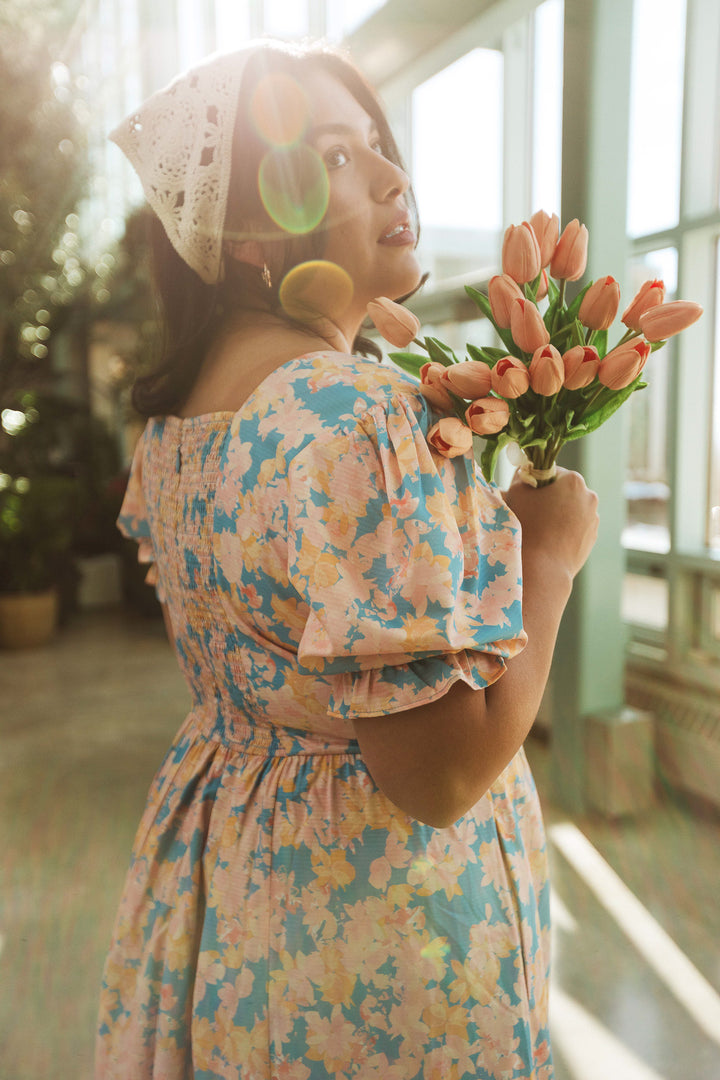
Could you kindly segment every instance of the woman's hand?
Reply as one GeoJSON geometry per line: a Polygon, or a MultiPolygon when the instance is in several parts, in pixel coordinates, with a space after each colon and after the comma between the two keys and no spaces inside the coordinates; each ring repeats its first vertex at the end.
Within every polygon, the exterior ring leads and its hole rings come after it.
{"type": "Polygon", "coordinates": [[[523,562],[526,573],[537,560],[551,559],[559,569],[565,569],[572,580],[585,563],[596,540],[599,520],[597,495],[588,489],[582,476],[578,473],[559,468],[557,477],[553,483],[541,488],[536,488],[516,479],[504,494],[505,501],[519,519],[522,527],[523,562]]]}

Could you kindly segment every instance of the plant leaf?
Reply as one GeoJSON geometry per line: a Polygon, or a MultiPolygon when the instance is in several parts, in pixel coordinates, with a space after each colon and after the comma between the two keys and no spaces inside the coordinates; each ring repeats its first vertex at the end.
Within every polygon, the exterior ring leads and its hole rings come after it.
{"type": "Polygon", "coordinates": [[[448,367],[458,362],[453,350],[438,339],[427,336],[424,340],[431,360],[440,363],[444,366],[448,367]]]}
{"type": "Polygon", "coordinates": [[[592,281],[587,283],[581,291],[577,295],[567,309],[568,315],[572,318],[576,317],[585,294],[593,283],[592,281]]]}
{"type": "Polygon", "coordinates": [[[499,331],[494,319],[491,306],[488,297],[484,294],[470,286],[466,284],[465,289],[468,296],[472,299],[482,312],[492,323],[495,329],[499,331]]]}
{"type": "Polygon", "coordinates": [[[427,358],[420,354],[409,352],[393,352],[389,354],[389,358],[400,368],[411,375],[419,379],[422,366],[427,362],[427,358]]]}
{"type": "Polygon", "coordinates": [[[488,482],[493,482],[493,477],[500,453],[505,445],[513,440],[512,436],[505,432],[501,432],[495,435],[486,437],[485,441],[485,445],[480,457],[480,462],[483,475],[488,482]]]}
{"type": "Polygon", "coordinates": [[[606,330],[596,332],[592,340],[592,344],[596,348],[601,359],[606,355],[607,349],[608,331],[606,330]]]}
{"type": "Polygon", "coordinates": [[[603,402],[595,409],[583,417],[574,428],[572,433],[568,434],[566,441],[571,441],[596,430],[611,417],[630,396],[637,390],[643,389],[647,384],[642,382],[639,375],[636,380],[623,389],[612,392],[612,396],[603,402]]]}
{"type": "Polygon", "coordinates": [[[550,305],[554,305],[559,297],[559,289],[552,278],[551,279],[548,274],[548,300],[550,305]]]}
{"type": "Polygon", "coordinates": [[[468,343],[466,347],[468,353],[472,359],[483,362],[492,367],[502,358],[507,357],[507,350],[487,346],[481,347],[468,343]]]}

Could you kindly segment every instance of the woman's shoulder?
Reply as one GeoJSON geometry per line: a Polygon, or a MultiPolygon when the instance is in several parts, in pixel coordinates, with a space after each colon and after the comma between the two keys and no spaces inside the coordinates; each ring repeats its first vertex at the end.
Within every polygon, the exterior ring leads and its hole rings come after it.
{"type": "Polygon", "coordinates": [[[247,403],[251,412],[287,409],[294,413],[299,409],[313,415],[318,422],[333,425],[355,422],[374,406],[390,406],[399,395],[407,398],[418,413],[425,407],[417,381],[389,363],[355,354],[321,350],[303,354],[278,367],[257,389],[247,403]]]}

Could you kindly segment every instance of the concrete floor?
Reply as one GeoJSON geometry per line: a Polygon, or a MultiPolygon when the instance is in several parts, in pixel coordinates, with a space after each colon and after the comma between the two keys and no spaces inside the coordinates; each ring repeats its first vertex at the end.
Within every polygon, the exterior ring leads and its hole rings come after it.
{"type": "MultiPolygon", "coordinates": [[[[51,646],[31,651],[0,653],[0,842],[2,846],[0,897],[0,1080],[90,1080],[99,977],[133,837],[150,780],[183,716],[188,698],[160,621],[113,610],[76,615],[51,646]]],[[[720,821],[675,798],[664,798],[639,819],[614,824],[595,818],[569,820],[546,801],[553,871],[555,964],[552,1014],[557,1080],[720,1080],[720,821]]],[[[544,745],[531,741],[528,748],[543,795],[548,755],[544,745]]]]}

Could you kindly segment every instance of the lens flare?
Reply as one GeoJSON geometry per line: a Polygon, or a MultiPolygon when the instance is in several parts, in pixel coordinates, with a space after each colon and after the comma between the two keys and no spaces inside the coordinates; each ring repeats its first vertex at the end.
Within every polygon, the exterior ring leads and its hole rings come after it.
{"type": "Polygon", "coordinates": [[[276,147],[290,146],[301,139],[307,127],[310,115],[310,107],[307,95],[301,85],[289,75],[281,73],[274,73],[266,76],[261,80],[253,94],[250,104],[250,116],[260,137],[269,144],[276,147]]]}
{"type": "Polygon", "coordinates": [[[258,180],[259,191],[264,207],[273,221],[286,232],[296,235],[301,235],[312,231],[321,221],[327,210],[329,199],[329,182],[326,168],[318,152],[304,143],[294,147],[277,149],[268,152],[261,163],[258,180]]]}
{"type": "Polygon", "coordinates": [[[351,276],[337,264],[323,260],[312,260],[300,264],[290,270],[282,281],[279,291],[279,300],[285,312],[289,317],[304,323],[315,323],[323,319],[335,321],[342,316],[351,303],[354,290],[351,276]]]}

